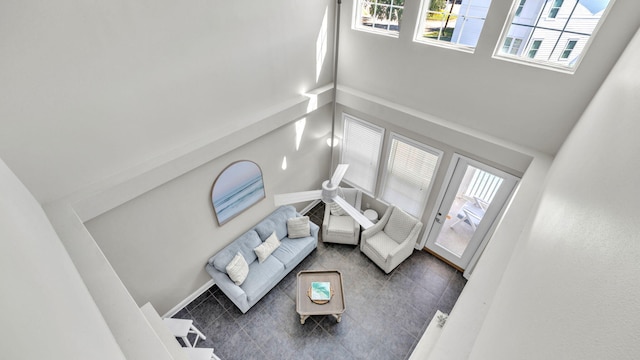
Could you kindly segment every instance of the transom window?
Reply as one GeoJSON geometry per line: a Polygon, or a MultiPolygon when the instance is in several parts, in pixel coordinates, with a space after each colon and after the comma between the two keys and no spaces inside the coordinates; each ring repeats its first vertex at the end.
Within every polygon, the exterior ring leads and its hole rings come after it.
{"type": "Polygon", "coordinates": [[[354,23],[356,29],[371,31],[398,37],[401,19],[404,7],[404,0],[358,0],[355,15],[354,23]]]}
{"type": "Polygon", "coordinates": [[[476,46],[481,33],[490,4],[492,0],[423,0],[421,14],[421,20],[418,26],[415,36],[415,41],[429,44],[445,46],[463,50],[472,51],[476,46]]]}
{"type": "Polygon", "coordinates": [[[375,190],[378,171],[378,166],[384,133],[384,129],[370,123],[355,118],[343,113],[343,134],[340,163],[350,164],[343,181],[371,195],[375,190]]]}
{"type": "Polygon", "coordinates": [[[587,48],[589,42],[612,2],[608,0],[514,0],[512,14],[497,46],[494,57],[515,60],[569,72],[574,72],[587,48]],[[522,39],[522,48],[530,51],[513,51],[513,46],[506,46],[509,38],[516,39],[522,39]]]}
{"type": "Polygon", "coordinates": [[[427,146],[396,134],[392,133],[389,154],[384,176],[384,183],[380,198],[387,203],[395,205],[420,219],[426,205],[432,186],[432,181],[436,173],[442,153],[441,151],[427,146]]]}

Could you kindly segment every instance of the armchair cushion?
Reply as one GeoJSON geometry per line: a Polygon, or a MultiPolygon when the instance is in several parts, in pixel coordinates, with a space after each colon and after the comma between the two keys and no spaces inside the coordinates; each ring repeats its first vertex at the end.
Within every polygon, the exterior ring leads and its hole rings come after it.
{"type": "Polygon", "coordinates": [[[418,220],[398,208],[395,208],[392,212],[386,225],[384,231],[389,237],[399,244],[406,240],[413,228],[417,221],[418,220]]]}
{"type": "Polygon", "coordinates": [[[379,254],[382,258],[386,260],[391,252],[393,252],[399,246],[397,242],[389,237],[383,232],[377,233],[367,240],[368,245],[379,254]]]}
{"type": "MultiPolygon", "coordinates": [[[[325,205],[325,210],[322,228],[322,238],[324,242],[331,242],[336,243],[357,245],[360,237],[360,225],[340,207],[336,202],[325,205]]],[[[351,188],[339,188],[338,195],[355,208],[360,211],[362,194],[360,190],[351,188]]]]}
{"type": "Polygon", "coordinates": [[[354,220],[349,216],[337,216],[331,215],[329,219],[328,227],[328,231],[334,233],[339,232],[337,233],[354,234],[354,220]]]}

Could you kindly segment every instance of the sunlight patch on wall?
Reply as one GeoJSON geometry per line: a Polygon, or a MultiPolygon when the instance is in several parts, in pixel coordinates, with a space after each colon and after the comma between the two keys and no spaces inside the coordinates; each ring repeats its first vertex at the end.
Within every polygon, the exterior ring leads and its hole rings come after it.
{"type": "Polygon", "coordinates": [[[327,26],[328,6],[325,10],[324,16],[320,30],[317,38],[316,45],[316,83],[319,81],[319,77],[326,57],[327,47],[327,26]]]}
{"type": "Polygon", "coordinates": [[[303,118],[303,119],[296,121],[295,125],[296,135],[296,151],[298,151],[300,146],[301,140],[304,133],[304,131],[306,124],[306,118],[303,118]]]}
{"type": "Polygon", "coordinates": [[[307,106],[307,113],[314,111],[318,108],[318,95],[316,94],[303,93],[303,95],[309,98],[309,100],[307,106]]]}
{"type": "Polygon", "coordinates": [[[281,166],[282,170],[286,170],[287,168],[287,160],[286,156],[284,156],[282,161],[282,165],[281,166]]]}

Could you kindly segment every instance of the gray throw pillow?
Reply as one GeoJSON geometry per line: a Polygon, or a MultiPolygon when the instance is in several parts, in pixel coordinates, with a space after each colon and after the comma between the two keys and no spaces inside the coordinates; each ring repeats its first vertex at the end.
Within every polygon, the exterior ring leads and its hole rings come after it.
{"type": "Polygon", "coordinates": [[[287,220],[288,237],[291,239],[306,237],[310,236],[310,232],[309,217],[307,216],[303,216],[301,217],[291,218],[287,220]]]}

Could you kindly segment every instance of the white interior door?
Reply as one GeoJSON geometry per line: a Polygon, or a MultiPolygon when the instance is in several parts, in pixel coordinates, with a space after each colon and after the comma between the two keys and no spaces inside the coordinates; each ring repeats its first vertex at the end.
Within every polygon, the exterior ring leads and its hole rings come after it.
{"type": "Polygon", "coordinates": [[[471,159],[456,155],[453,159],[453,170],[450,174],[450,179],[431,228],[427,235],[426,247],[448,261],[462,269],[466,268],[504,206],[518,181],[516,177],[471,159]]]}

